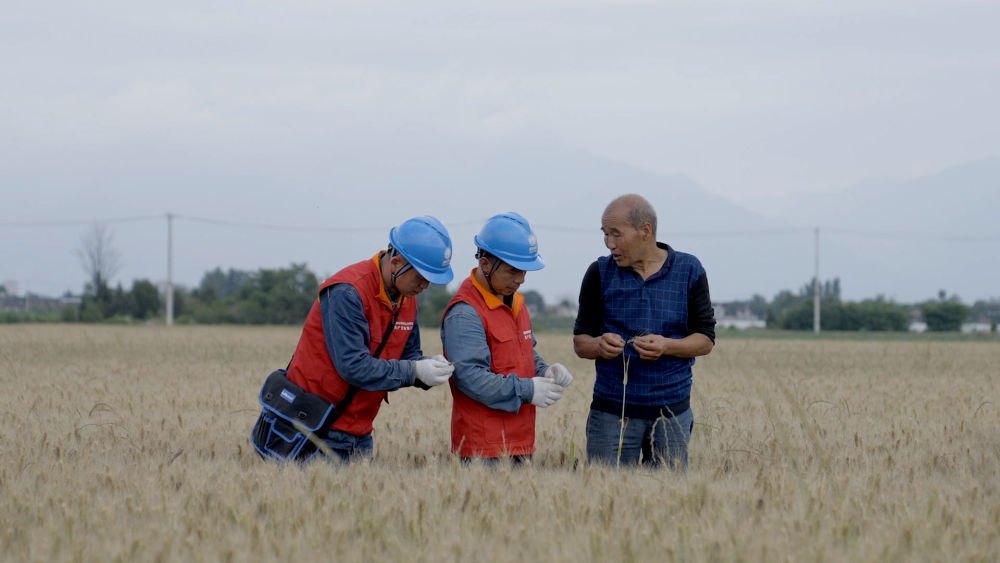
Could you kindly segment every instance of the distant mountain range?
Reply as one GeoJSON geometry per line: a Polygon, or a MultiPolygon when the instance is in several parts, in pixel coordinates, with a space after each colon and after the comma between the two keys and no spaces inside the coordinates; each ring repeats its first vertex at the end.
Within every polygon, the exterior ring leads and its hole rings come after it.
{"type": "Polygon", "coordinates": [[[707,267],[715,300],[748,298],[758,292],[769,299],[782,289],[796,291],[814,275],[816,257],[815,228],[819,227],[819,271],[821,280],[840,278],[844,298],[858,300],[880,296],[900,302],[912,303],[935,298],[941,290],[970,302],[1000,295],[1000,158],[982,160],[910,180],[870,180],[833,194],[789,198],[777,203],[763,216],[708,192],[688,177],[657,175],[586,154],[510,154],[507,163],[535,160],[536,174],[526,172],[533,167],[510,166],[505,173],[487,174],[491,190],[503,190],[503,186],[528,186],[534,193],[522,195],[533,201],[534,222],[539,225],[543,253],[559,244],[553,270],[534,275],[550,295],[557,280],[575,279],[590,260],[605,252],[598,230],[600,213],[613,196],[630,191],[646,195],[659,213],[659,237],[679,250],[695,253],[707,267]],[[593,235],[545,230],[548,225],[579,225],[594,229],[593,235]],[[540,190],[565,195],[549,200],[540,190]],[[561,264],[574,264],[570,275],[561,264]]]}
{"type": "MultiPolygon", "coordinates": [[[[68,178],[37,179],[38,188],[6,202],[29,217],[64,217],[42,203],[52,201],[82,217],[123,217],[174,212],[183,218],[174,222],[174,281],[195,286],[206,272],[217,267],[251,270],[303,262],[322,277],[385,246],[389,227],[412,215],[435,214],[449,227],[454,243],[455,288],[473,266],[473,236],[488,216],[511,209],[523,213],[535,226],[547,268],[530,274],[524,289],[538,289],[549,301],[576,300],[582,275],[593,260],[607,253],[599,228],[601,212],[612,198],[629,191],[643,194],[654,204],[659,216],[659,239],[699,257],[707,269],[714,300],[747,299],[758,293],[770,299],[782,289],[796,291],[812,278],[815,266],[814,227],[820,227],[820,278],[840,278],[845,299],[857,300],[880,295],[906,303],[935,298],[940,289],[969,301],[1000,296],[1000,158],[978,161],[913,180],[871,180],[837,193],[775,201],[760,214],[711,193],[687,176],[655,174],[544,138],[469,141],[444,138],[433,132],[414,132],[407,138],[376,133],[351,137],[350,142],[305,144],[293,158],[242,160],[240,166],[206,157],[182,157],[168,166],[155,159],[129,167],[68,178]],[[315,229],[252,228],[251,224],[299,225],[315,229]],[[194,221],[184,216],[206,217],[209,221],[194,221]]],[[[20,280],[33,291],[55,295],[82,288],[83,278],[75,252],[82,225],[18,232],[19,243],[0,248],[1,279],[20,280]]],[[[162,280],[165,269],[165,220],[114,223],[125,266],[119,276],[127,287],[132,279],[162,280]]]]}
{"type": "Polygon", "coordinates": [[[659,175],[589,155],[551,150],[544,151],[511,151],[506,155],[491,154],[489,161],[505,165],[483,176],[479,167],[472,174],[492,193],[514,192],[528,199],[533,221],[539,226],[542,252],[552,257],[552,268],[532,275],[547,295],[558,293],[565,279],[576,283],[587,263],[605,252],[598,229],[600,214],[611,197],[628,191],[643,194],[655,205],[659,216],[659,237],[679,250],[695,253],[706,266],[715,300],[748,298],[758,292],[769,299],[782,289],[796,291],[811,279],[815,270],[815,227],[819,227],[820,279],[840,278],[844,297],[853,301],[880,296],[907,304],[937,297],[940,290],[968,301],[1000,296],[1000,158],[978,161],[917,179],[868,181],[838,193],[799,197],[777,202],[766,215],[755,213],[709,192],[688,177],[659,175]],[[583,228],[580,233],[547,228],[561,225],[583,228]],[[550,199],[544,192],[562,195],[550,199]]]}
{"type": "MultiPolygon", "coordinates": [[[[435,213],[448,225],[456,248],[453,263],[458,280],[473,266],[473,236],[488,216],[513,209],[528,217],[538,231],[540,250],[549,266],[529,275],[525,288],[541,291],[547,300],[576,299],[582,275],[592,260],[607,253],[600,231],[600,214],[611,199],[628,191],[643,194],[653,203],[659,215],[659,239],[699,257],[707,269],[715,300],[745,299],[759,293],[769,299],[784,288],[795,291],[812,279],[815,267],[814,227],[820,226],[820,278],[840,278],[845,298],[855,300],[882,295],[900,302],[916,302],[935,297],[940,289],[969,301],[1000,295],[1000,230],[995,216],[1000,206],[1000,159],[976,162],[923,178],[901,181],[869,181],[836,194],[787,199],[776,203],[768,214],[758,214],[709,192],[687,176],[656,174],[549,140],[461,143],[416,137],[383,148],[376,139],[359,139],[358,146],[304,161],[292,174],[286,167],[278,177],[266,170],[254,174],[246,188],[255,198],[242,204],[273,211],[275,217],[293,217],[307,225],[380,225],[412,214],[435,213]],[[960,234],[987,237],[987,242],[951,240],[960,234]]],[[[269,231],[266,243],[215,250],[210,262],[207,248],[199,248],[197,276],[211,267],[262,263],[280,265],[303,260],[322,276],[384,244],[386,233],[376,230],[331,236],[331,244],[313,245],[269,231]]],[[[266,233],[247,232],[245,240],[266,233]]]]}
{"type": "Polygon", "coordinates": [[[923,177],[906,180],[870,180],[836,193],[790,198],[772,203],[771,219],[795,225],[820,227],[821,245],[821,278],[840,276],[848,296],[857,298],[879,294],[905,301],[923,300],[935,296],[939,290],[958,295],[968,302],[989,297],[1000,297],[1000,158],[989,158],[961,165],[923,177]]]}
{"type": "Polygon", "coordinates": [[[931,238],[959,234],[973,236],[1000,236],[1000,158],[990,158],[955,167],[924,177],[907,180],[868,180],[840,192],[790,198],[772,201],[773,211],[770,215],[781,220],[807,225],[816,225],[860,230],[920,232],[931,238]]]}

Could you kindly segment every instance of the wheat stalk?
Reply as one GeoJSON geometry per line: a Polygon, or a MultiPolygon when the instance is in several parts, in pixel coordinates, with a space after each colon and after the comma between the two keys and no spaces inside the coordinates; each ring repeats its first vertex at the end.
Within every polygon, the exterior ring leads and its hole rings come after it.
{"type": "Polygon", "coordinates": [[[575,442],[575,433],[571,433],[571,436],[569,448],[569,460],[568,458],[569,465],[568,465],[571,470],[576,470],[576,455],[575,451],[576,447],[575,442]]]}
{"type": "Polygon", "coordinates": [[[337,455],[332,448],[301,423],[295,420],[291,420],[293,426],[311,442],[315,445],[320,452],[328,458],[333,460],[337,459],[337,455]]]}
{"type": "Polygon", "coordinates": [[[619,421],[620,425],[620,430],[616,461],[616,465],[620,467],[621,457],[623,446],[625,423],[626,388],[628,381],[628,372],[629,360],[627,355],[623,349],[622,358],[623,356],[623,391],[621,416],[619,421]]]}
{"type": "MultiPolygon", "coordinates": [[[[624,432],[626,424],[625,419],[626,391],[628,380],[628,370],[630,361],[624,348],[622,353],[623,363],[623,383],[621,416],[619,421],[620,425],[620,433],[616,461],[616,465],[620,467],[622,449],[623,449],[624,432]]],[[[625,342],[626,346],[633,343],[635,339],[646,335],[647,331],[643,330],[625,342]]]]}

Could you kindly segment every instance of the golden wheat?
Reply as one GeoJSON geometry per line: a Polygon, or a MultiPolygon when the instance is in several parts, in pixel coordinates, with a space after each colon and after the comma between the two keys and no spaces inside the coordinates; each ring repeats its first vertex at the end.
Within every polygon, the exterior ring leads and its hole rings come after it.
{"type": "MultiPolygon", "coordinates": [[[[995,343],[721,340],[712,355],[697,361],[693,402],[696,420],[687,475],[575,465],[575,444],[584,444],[584,427],[593,381],[592,363],[574,358],[569,336],[540,334],[539,350],[549,361],[566,363],[577,379],[557,405],[538,411],[538,452],[530,468],[463,466],[449,453],[450,396],[444,388],[394,392],[376,422],[374,461],[346,466],[317,463],[301,468],[262,463],[248,443],[260,383],[271,369],[285,365],[299,334],[294,328],[54,326],[0,326],[0,558],[14,561],[215,560],[602,561],[996,560],[1000,555],[1000,349],[995,343]]],[[[440,351],[436,332],[423,331],[425,354],[440,351]]]]}

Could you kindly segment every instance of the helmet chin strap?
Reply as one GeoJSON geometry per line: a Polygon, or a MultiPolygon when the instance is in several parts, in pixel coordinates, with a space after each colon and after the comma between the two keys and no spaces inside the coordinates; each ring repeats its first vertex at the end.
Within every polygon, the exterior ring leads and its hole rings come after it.
{"type": "MultiPolygon", "coordinates": [[[[390,272],[390,278],[392,287],[390,289],[390,293],[398,296],[401,292],[398,290],[397,283],[397,278],[413,267],[410,263],[408,263],[394,273],[390,272]]],[[[390,245],[388,251],[390,259],[400,253],[390,245]]],[[[392,301],[396,301],[394,297],[392,301]]]]}
{"type": "Polygon", "coordinates": [[[406,272],[410,269],[412,269],[412,265],[408,263],[402,267],[394,273],[391,274],[392,283],[395,289],[397,278],[406,272]]]}
{"type": "MultiPolygon", "coordinates": [[[[514,296],[512,295],[501,295],[493,286],[493,275],[500,266],[501,260],[495,256],[492,256],[493,262],[489,272],[484,271],[483,276],[486,280],[486,284],[489,288],[491,293],[495,295],[509,307],[513,304],[514,296]]],[[[481,248],[476,254],[476,258],[483,258],[484,254],[481,248]]]]}
{"type": "MultiPolygon", "coordinates": [[[[490,290],[494,295],[500,296],[499,292],[497,292],[492,283],[492,276],[499,267],[501,262],[500,258],[492,257],[492,264],[489,272],[483,271],[484,278],[486,279],[490,290]]],[[[484,257],[484,252],[480,249],[476,255],[476,259],[484,257]]]]}

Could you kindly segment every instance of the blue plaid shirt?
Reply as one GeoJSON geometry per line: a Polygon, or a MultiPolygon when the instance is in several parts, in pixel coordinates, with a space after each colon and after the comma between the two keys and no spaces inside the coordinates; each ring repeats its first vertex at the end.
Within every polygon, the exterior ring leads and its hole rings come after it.
{"type": "MultiPolygon", "coordinates": [[[[692,287],[705,275],[705,270],[694,255],[676,251],[661,243],[668,251],[668,257],[661,269],[645,280],[631,268],[619,268],[610,255],[599,258],[596,264],[600,275],[603,306],[601,333],[617,333],[626,341],[645,334],[658,334],[668,338],[683,338],[694,332],[689,327],[689,298],[692,287]]],[[[595,362],[597,375],[594,392],[595,402],[612,402],[621,406],[623,394],[623,369],[627,360],[629,374],[625,397],[626,404],[641,407],[658,407],[686,401],[690,396],[694,358],[663,356],[654,361],[642,360],[632,346],[627,345],[622,356],[611,359],[597,358],[595,362]]]]}

